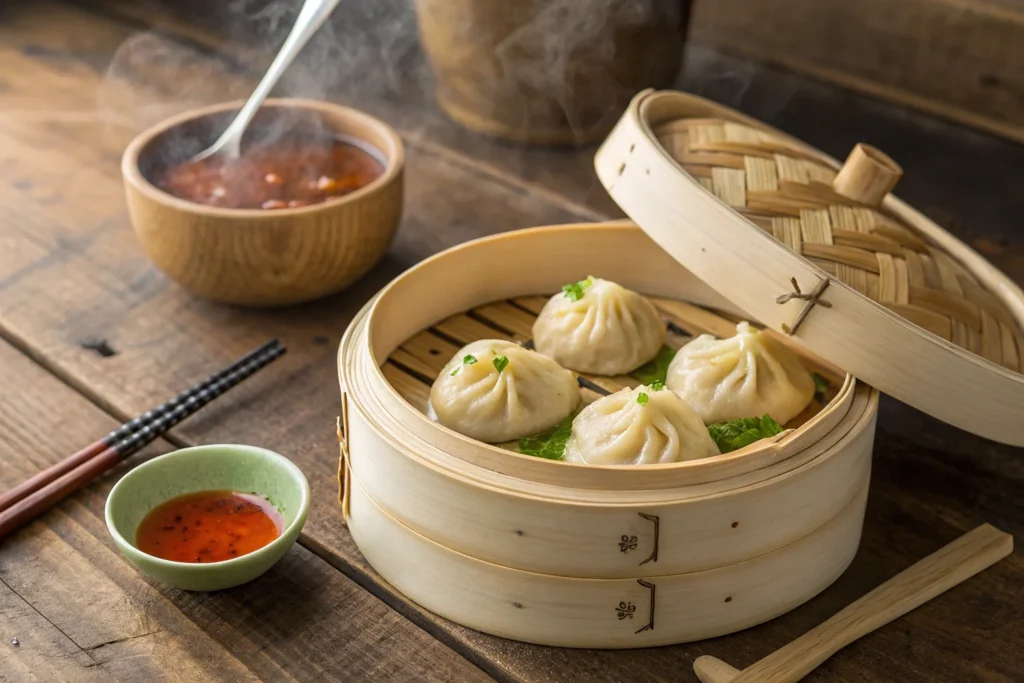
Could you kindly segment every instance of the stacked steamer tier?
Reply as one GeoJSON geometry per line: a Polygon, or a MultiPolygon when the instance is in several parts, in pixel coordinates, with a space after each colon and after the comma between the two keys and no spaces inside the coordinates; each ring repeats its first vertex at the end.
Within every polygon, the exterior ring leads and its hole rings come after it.
{"type": "MultiPolygon", "coordinates": [[[[1024,401],[1020,334],[1024,295],[976,255],[941,248],[954,239],[901,204],[872,206],[866,193],[886,184],[886,167],[847,167],[859,200],[839,193],[832,159],[726,109],[677,93],[641,93],[598,155],[598,172],[606,188],[638,223],[587,224],[529,229],[470,242],[428,259],[396,279],[358,314],[339,347],[343,512],[361,552],[383,577],[418,604],[461,624],[500,636],[549,645],[618,648],[651,646],[719,636],[771,619],[810,599],[838,577],[856,554],[868,491],[878,392],[837,368],[878,376],[856,338],[837,345],[825,329],[866,324],[875,308],[887,317],[879,332],[899,336],[904,326],[921,337],[916,350],[928,357],[941,352],[973,364],[973,374],[958,375],[970,393],[985,382],[999,399],[1024,401]],[[725,455],[674,464],[639,466],[588,466],[534,458],[470,439],[432,422],[425,413],[430,384],[458,347],[481,338],[526,340],[545,296],[592,273],[649,296],[670,326],[674,346],[701,332],[730,337],[738,319],[755,319],[801,355],[806,367],[826,377],[833,388],[779,435],[725,455]],[[693,146],[700,140],[731,144],[709,150],[693,146]],[[746,290],[770,287],[770,308],[761,293],[746,290]]],[[[993,438],[1024,443],[1024,435],[978,413],[999,406],[989,397],[958,424],[993,438]]],[[[627,377],[585,377],[585,399],[637,382],[627,377]]]]}

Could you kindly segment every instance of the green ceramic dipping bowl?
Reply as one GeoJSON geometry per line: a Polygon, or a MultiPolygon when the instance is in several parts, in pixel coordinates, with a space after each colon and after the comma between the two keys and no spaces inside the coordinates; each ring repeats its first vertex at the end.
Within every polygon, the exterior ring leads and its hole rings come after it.
{"type": "Polygon", "coordinates": [[[296,540],[307,517],[310,499],[308,482],[300,470],[287,458],[266,449],[242,445],[211,445],[183,449],[157,457],[131,470],[113,487],[106,501],[105,512],[107,526],[120,551],[139,571],[156,581],[190,591],[214,591],[243,584],[261,575],[277,562],[296,540]],[[140,551],[135,544],[137,528],[149,511],[165,501],[186,494],[211,490],[229,490],[257,493],[267,498],[284,516],[284,529],[278,538],[256,551],[233,559],[211,563],[188,563],[165,560],[140,551]]]}

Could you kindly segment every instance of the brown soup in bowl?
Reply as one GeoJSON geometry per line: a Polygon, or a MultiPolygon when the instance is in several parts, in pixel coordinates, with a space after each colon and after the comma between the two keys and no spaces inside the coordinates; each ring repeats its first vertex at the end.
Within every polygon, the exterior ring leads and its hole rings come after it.
{"type": "Polygon", "coordinates": [[[152,181],[161,189],[179,198],[205,205],[239,209],[272,209],[295,208],[319,203],[348,194],[369,184],[382,175],[384,168],[379,153],[361,141],[336,137],[289,136],[255,145],[235,160],[218,155],[197,161],[184,161],[154,171],[152,181]]]}

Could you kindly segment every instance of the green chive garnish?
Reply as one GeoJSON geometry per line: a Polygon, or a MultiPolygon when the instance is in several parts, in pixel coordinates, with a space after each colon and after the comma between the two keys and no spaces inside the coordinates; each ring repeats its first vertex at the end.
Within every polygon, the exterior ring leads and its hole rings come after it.
{"type": "Polygon", "coordinates": [[[594,281],[593,276],[590,276],[584,280],[562,286],[562,289],[566,297],[573,301],[579,301],[584,295],[584,290],[593,285],[594,281]]]}

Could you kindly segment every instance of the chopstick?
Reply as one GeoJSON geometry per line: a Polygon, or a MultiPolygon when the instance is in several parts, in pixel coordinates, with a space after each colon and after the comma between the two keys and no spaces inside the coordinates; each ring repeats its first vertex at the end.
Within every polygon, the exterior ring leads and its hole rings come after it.
{"type": "MultiPolygon", "coordinates": [[[[251,353],[230,368],[215,375],[153,411],[157,416],[144,422],[140,427],[111,444],[106,444],[91,457],[81,458],[81,451],[72,457],[81,459],[79,464],[29,493],[0,511],[0,539],[41,514],[122,460],[135,453],[211,401],[235,386],[285,353],[285,348],[275,342],[267,344],[251,353]],[[172,407],[165,409],[172,402],[172,407]]],[[[110,433],[120,434],[123,428],[110,433]]],[[[98,442],[103,444],[111,435],[98,442]]]]}
{"type": "Polygon", "coordinates": [[[189,398],[228,375],[253,358],[257,357],[278,346],[279,342],[276,337],[250,352],[230,366],[210,376],[164,403],[142,414],[60,462],[34,475],[24,482],[7,491],[0,493],[0,511],[4,510],[35,491],[106,450],[126,437],[134,433],[155,419],[167,414],[186,402],[189,398]]]}

